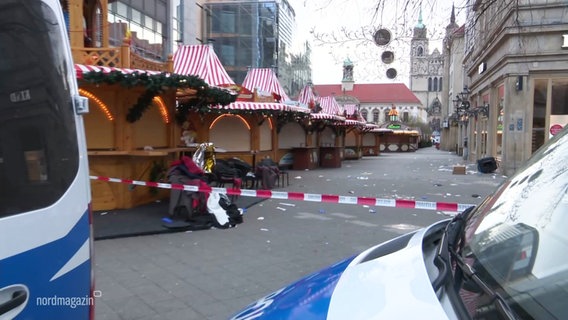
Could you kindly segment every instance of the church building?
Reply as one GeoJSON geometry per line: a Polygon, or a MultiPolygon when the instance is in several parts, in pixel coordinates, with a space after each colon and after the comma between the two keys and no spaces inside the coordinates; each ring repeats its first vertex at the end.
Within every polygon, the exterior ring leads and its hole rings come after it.
{"type": "Polygon", "coordinates": [[[340,84],[314,85],[314,92],[320,96],[334,96],[340,106],[351,105],[356,105],[358,112],[366,122],[377,124],[385,123],[389,121],[389,113],[393,109],[397,110],[401,121],[407,123],[412,123],[426,120],[426,113],[420,101],[404,83],[376,83],[360,84],[355,82],[354,63],[348,58],[344,61],[343,68],[343,78],[340,84]]]}
{"type": "Polygon", "coordinates": [[[411,65],[410,72],[410,89],[419,100],[427,112],[427,120],[431,127],[434,135],[439,135],[441,129],[443,116],[442,111],[442,96],[443,89],[446,84],[443,77],[444,71],[444,57],[436,48],[430,55],[429,46],[429,39],[427,35],[427,29],[423,22],[422,15],[422,11],[420,11],[418,22],[413,31],[413,36],[411,42],[410,61],[411,65]]]}

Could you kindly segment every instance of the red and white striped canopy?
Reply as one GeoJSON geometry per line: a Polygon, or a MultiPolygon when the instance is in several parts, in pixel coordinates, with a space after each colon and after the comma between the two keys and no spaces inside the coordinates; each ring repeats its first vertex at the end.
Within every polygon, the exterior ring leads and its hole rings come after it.
{"type": "Polygon", "coordinates": [[[316,120],[332,120],[336,122],[340,122],[340,123],[345,121],[345,118],[341,116],[337,115],[327,114],[329,113],[325,113],[319,112],[321,113],[314,113],[310,114],[310,118],[316,120]]]}
{"type": "Polygon", "coordinates": [[[365,128],[368,129],[377,129],[380,127],[376,124],[372,123],[365,123],[365,128]]]}
{"type": "Polygon", "coordinates": [[[346,119],[345,121],[340,124],[340,125],[350,127],[355,127],[364,128],[366,124],[365,122],[357,120],[351,119],[346,119]]]}
{"type": "Polygon", "coordinates": [[[322,109],[322,112],[334,115],[342,115],[341,110],[341,109],[334,96],[326,96],[324,97],[318,97],[317,99],[322,109]]]}
{"type": "Polygon", "coordinates": [[[268,103],[256,102],[240,101],[236,101],[226,106],[217,105],[215,108],[227,110],[268,110],[283,111],[300,112],[307,113],[311,112],[308,109],[300,107],[279,103],[268,103]]]}
{"type": "Polygon", "coordinates": [[[88,65],[79,64],[75,64],[75,68],[76,74],[77,79],[82,79],[84,73],[95,72],[110,73],[114,71],[118,71],[126,74],[135,73],[133,72],[150,74],[150,75],[163,73],[159,71],[155,71],[136,69],[120,68],[100,66],[88,65]]]}
{"type": "Polygon", "coordinates": [[[211,86],[234,85],[235,83],[227,73],[214,51],[213,47],[210,45],[186,45],[184,46],[180,46],[174,55],[174,73],[184,75],[191,75],[196,76],[202,79],[211,86]]]}
{"type": "Polygon", "coordinates": [[[271,93],[275,93],[280,96],[282,102],[289,101],[290,99],[284,90],[275,74],[272,69],[268,68],[254,68],[249,70],[243,82],[242,86],[252,91],[256,90],[271,93]]]}
{"type": "Polygon", "coordinates": [[[344,111],[345,111],[347,116],[349,116],[354,115],[357,110],[357,105],[355,104],[347,104],[343,106],[344,111]]]}
{"type": "Polygon", "coordinates": [[[316,99],[315,95],[311,86],[307,85],[303,87],[299,94],[298,101],[301,103],[308,105],[313,102],[314,104],[316,100],[316,99]]]}
{"type": "Polygon", "coordinates": [[[305,113],[311,113],[311,110],[305,106],[297,105],[286,103],[289,109],[289,111],[305,113]]]}

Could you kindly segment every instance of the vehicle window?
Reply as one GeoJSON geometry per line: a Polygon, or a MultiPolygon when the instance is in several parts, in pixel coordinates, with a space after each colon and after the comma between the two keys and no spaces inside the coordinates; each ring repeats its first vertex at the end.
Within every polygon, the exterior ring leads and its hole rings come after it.
{"type": "MultiPolygon", "coordinates": [[[[463,252],[464,257],[486,283],[502,295],[515,312],[523,319],[541,319],[545,318],[562,319],[568,318],[568,307],[564,302],[568,297],[568,257],[563,253],[568,252],[568,233],[563,228],[568,222],[568,135],[564,131],[553,144],[542,147],[521,170],[498,190],[493,198],[488,198],[479,208],[469,221],[466,234],[466,245],[463,252]]],[[[473,316],[482,318],[495,311],[494,305],[474,288],[465,286],[461,296],[468,296],[466,304],[473,316]]]]}
{"type": "Polygon", "coordinates": [[[17,6],[11,10],[0,10],[0,218],[22,212],[38,209],[53,204],[69,187],[78,169],[78,151],[73,106],[66,75],[68,63],[61,33],[54,13],[46,6],[37,1],[26,0],[3,5],[17,6]]]}

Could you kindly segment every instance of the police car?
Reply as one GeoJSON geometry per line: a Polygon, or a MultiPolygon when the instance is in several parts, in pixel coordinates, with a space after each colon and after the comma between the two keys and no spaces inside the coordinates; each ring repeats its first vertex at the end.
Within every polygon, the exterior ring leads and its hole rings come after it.
{"type": "Polygon", "coordinates": [[[233,320],[256,319],[504,319],[568,319],[568,219],[568,136],[565,130],[537,151],[515,175],[507,179],[496,191],[479,205],[466,210],[452,218],[378,245],[291,284],[253,303],[234,316],[233,320]]]}

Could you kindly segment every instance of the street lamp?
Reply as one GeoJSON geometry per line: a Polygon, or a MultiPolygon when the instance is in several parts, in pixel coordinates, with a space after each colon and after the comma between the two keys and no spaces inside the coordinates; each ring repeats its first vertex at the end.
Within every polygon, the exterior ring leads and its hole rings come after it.
{"type": "Polygon", "coordinates": [[[467,118],[471,115],[476,115],[474,116],[480,115],[488,117],[489,113],[489,104],[484,104],[483,106],[479,106],[473,109],[470,109],[470,103],[468,99],[471,92],[467,86],[465,86],[462,92],[457,95],[455,100],[453,100],[454,104],[455,104],[456,110],[460,118],[467,118]]]}
{"type": "Polygon", "coordinates": [[[489,115],[489,104],[485,104],[482,106],[480,106],[475,109],[476,114],[480,114],[486,117],[490,116],[489,115]]]}
{"type": "Polygon", "coordinates": [[[468,99],[471,92],[467,86],[466,86],[462,89],[464,90],[457,95],[456,96],[456,100],[453,100],[456,105],[456,109],[458,113],[459,114],[469,113],[470,103],[468,99]]]}
{"type": "Polygon", "coordinates": [[[457,94],[455,99],[451,101],[454,103],[457,117],[458,121],[462,124],[467,123],[470,115],[475,113],[475,111],[470,109],[470,103],[468,99],[471,92],[467,86],[464,86],[463,91],[457,94]]]}

